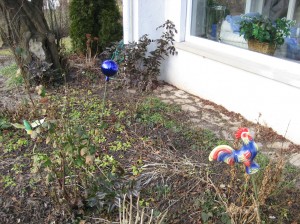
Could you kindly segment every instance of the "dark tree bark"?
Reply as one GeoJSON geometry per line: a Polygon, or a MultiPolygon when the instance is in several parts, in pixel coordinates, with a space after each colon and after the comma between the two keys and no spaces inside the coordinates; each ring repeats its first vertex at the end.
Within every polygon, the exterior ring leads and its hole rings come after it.
{"type": "Polygon", "coordinates": [[[52,65],[50,69],[55,70],[61,68],[59,60],[58,50],[55,41],[55,35],[50,30],[45,19],[42,8],[43,8],[43,0],[0,0],[0,12],[5,19],[6,27],[0,27],[0,31],[7,39],[11,48],[14,50],[19,49],[24,49],[24,51],[29,53],[22,63],[28,64],[35,60],[45,61],[52,65]]]}

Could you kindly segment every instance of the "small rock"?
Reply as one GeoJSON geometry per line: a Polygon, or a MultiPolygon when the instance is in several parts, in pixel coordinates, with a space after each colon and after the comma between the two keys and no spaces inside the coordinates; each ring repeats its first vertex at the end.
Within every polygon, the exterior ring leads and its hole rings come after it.
{"type": "Polygon", "coordinates": [[[190,105],[183,105],[181,106],[182,110],[187,111],[196,112],[199,110],[195,107],[190,105]]]}
{"type": "Polygon", "coordinates": [[[160,94],[159,97],[162,98],[167,98],[167,95],[163,93],[164,94],[160,94]]]}
{"type": "Polygon", "coordinates": [[[220,113],[220,114],[222,118],[222,119],[226,120],[230,120],[230,116],[229,118],[227,115],[220,113]]]}
{"type": "Polygon", "coordinates": [[[205,107],[204,106],[204,104],[200,101],[195,101],[195,105],[201,108],[205,107]]]}
{"type": "Polygon", "coordinates": [[[268,148],[279,149],[285,149],[289,148],[290,144],[290,142],[273,142],[267,145],[268,148]]]}
{"type": "Polygon", "coordinates": [[[175,90],[175,88],[171,86],[167,85],[163,86],[162,88],[158,89],[160,92],[169,92],[175,90]]]}
{"type": "Polygon", "coordinates": [[[232,138],[232,137],[231,133],[228,133],[228,131],[222,130],[221,133],[223,138],[227,140],[233,139],[232,138]]]}
{"type": "Polygon", "coordinates": [[[169,95],[168,98],[173,99],[177,99],[177,97],[172,94],[173,95],[169,95]]]}
{"type": "Polygon", "coordinates": [[[192,103],[192,101],[188,99],[176,99],[174,100],[176,103],[183,104],[188,104],[192,103]]]}
{"type": "Polygon", "coordinates": [[[173,102],[171,100],[167,99],[163,99],[162,102],[167,104],[171,104],[173,102]]]}
{"type": "Polygon", "coordinates": [[[220,184],[220,188],[225,189],[226,188],[225,184],[220,184]]]}
{"type": "Polygon", "coordinates": [[[128,93],[135,94],[136,92],[136,90],[134,89],[128,89],[126,90],[128,93]]]}
{"type": "Polygon", "coordinates": [[[300,153],[295,153],[297,154],[293,154],[290,159],[289,162],[293,165],[297,167],[300,167],[300,153]]]}
{"type": "Polygon", "coordinates": [[[201,119],[195,118],[191,118],[190,121],[194,123],[200,123],[201,121],[201,119]]]}
{"type": "Polygon", "coordinates": [[[180,98],[185,98],[185,99],[189,97],[187,93],[181,90],[176,90],[178,91],[175,91],[174,95],[180,98]]]}
{"type": "Polygon", "coordinates": [[[214,109],[216,108],[214,106],[210,105],[206,105],[202,108],[207,109],[215,110],[214,109]]]}

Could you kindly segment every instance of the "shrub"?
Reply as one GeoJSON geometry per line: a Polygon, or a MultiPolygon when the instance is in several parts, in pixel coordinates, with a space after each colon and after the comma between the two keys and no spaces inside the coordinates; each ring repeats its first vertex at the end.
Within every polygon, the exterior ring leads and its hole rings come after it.
{"type": "MultiPolygon", "coordinates": [[[[73,0],[70,4],[70,21],[71,19],[70,33],[74,50],[81,52],[84,52],[86,48],[86,34],[89,34],[94,37],[99,37],[100,41],[98,42],[100,51],[110,44],[109,43],[122,39],[122,26],[120,22],[121,17],[115,0],[108,1],[102,0],[89,1],[85,0],[73,0]]],[[[95,53],[96,45],[94,51],[95,53]]]]}
{"type": "Polygon", "coordinates": [[[176,50],[174,46],[174,37],[177,32],[174,24],[169,19],[162,25],[156,28],[159,29],[163,29],[161,37],[157,39],[150,39],[147,34],[143,35],[137,42],[133,42],[125,45],[121,42],[117,43],[113,46],[100,54],[102,60],[106,59],[110,57],[118,63],[121,69],[119,70],[123,70],[123,84],[126,86],[136,88],[141,91],[149,91],[155,89],[157,83],[157,79],[160,73],[160,67],[163,60],[168,56],[177,54],[176,50]]]}

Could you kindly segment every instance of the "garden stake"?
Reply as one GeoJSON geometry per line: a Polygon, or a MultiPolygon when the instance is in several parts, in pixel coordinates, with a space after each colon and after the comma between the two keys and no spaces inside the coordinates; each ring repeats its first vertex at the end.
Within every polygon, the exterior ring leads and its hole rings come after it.
{"type": "Polygon", "coordinates": [[[101,121],[102,122],[103,115],[104,113],[105,105],[106,97],[107,85],[108,81],[106,79],[104,89],[103,99],[102,106],[101,121]]]}
{"type": "Polygon", "coordinates": [[[110,79],[110,77],[114,76],[118,71],[118,65],[112,60],[105,60],[101,65],[101,70],[102,72],[105,76],[106,77],[105,80],[104,92],[103,101],[102,109],[101,120],[102,121],[103,116],[104,112],[107,92],[107,86],[110,79]]]}

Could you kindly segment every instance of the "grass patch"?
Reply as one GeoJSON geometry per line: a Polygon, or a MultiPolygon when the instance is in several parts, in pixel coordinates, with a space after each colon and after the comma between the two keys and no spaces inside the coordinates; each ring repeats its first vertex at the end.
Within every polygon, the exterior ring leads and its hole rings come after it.
{"type": "Polygon", "coordinates": [[[63,39],[62,37],[61,44],[64,49],[66,53],[71,53],[73,48],[72,47],[71,38],[69,37],[64,37],[63,39]]]}
{"type": "Polygon", "coordinates": [[[0,131],[8,128],[12,126],[11,125],[7,118],[6,118],[0,114],[0,131]]]}
{"type": "Polygon", "coordinates": [[[175,128],[176,126],[176,122],[174,122],[174,116],[178,111],[179,113],[179,108],[178,106],[174,106],[168,105],[157,98],[150,97],[145,100],[145,101],[141,102],[138,106],[136,115],[135,115],[138,120],[143,122],[152,127],[156,126],[161,125],[167,128],[175,128]]]}
{"type": "Polygon", "coordinates": [[[22,85],[24,82],[23,77],[18,72],[18,65],[17,67],[16,63],[13,63],[0,69],[0,73],[5,77],[7,78],[6,84],[11,87],[14,87],[22,85]]]}
{"type": "Polygon", "coordinates": [[[0,73],[5,76],[7,77],[11,77],[11,76],[15,75],[18,69],[17,65],[14,63],[10,64],[12,65],[6,66],[5,67],[0,69],[0,73]]]}
{"type": "Polygon", "coordinates": [[[0,49],[0,55],[3,56],[13,56],[13,54],[9,48],[2,48],[4,49],[0,49]]]}

